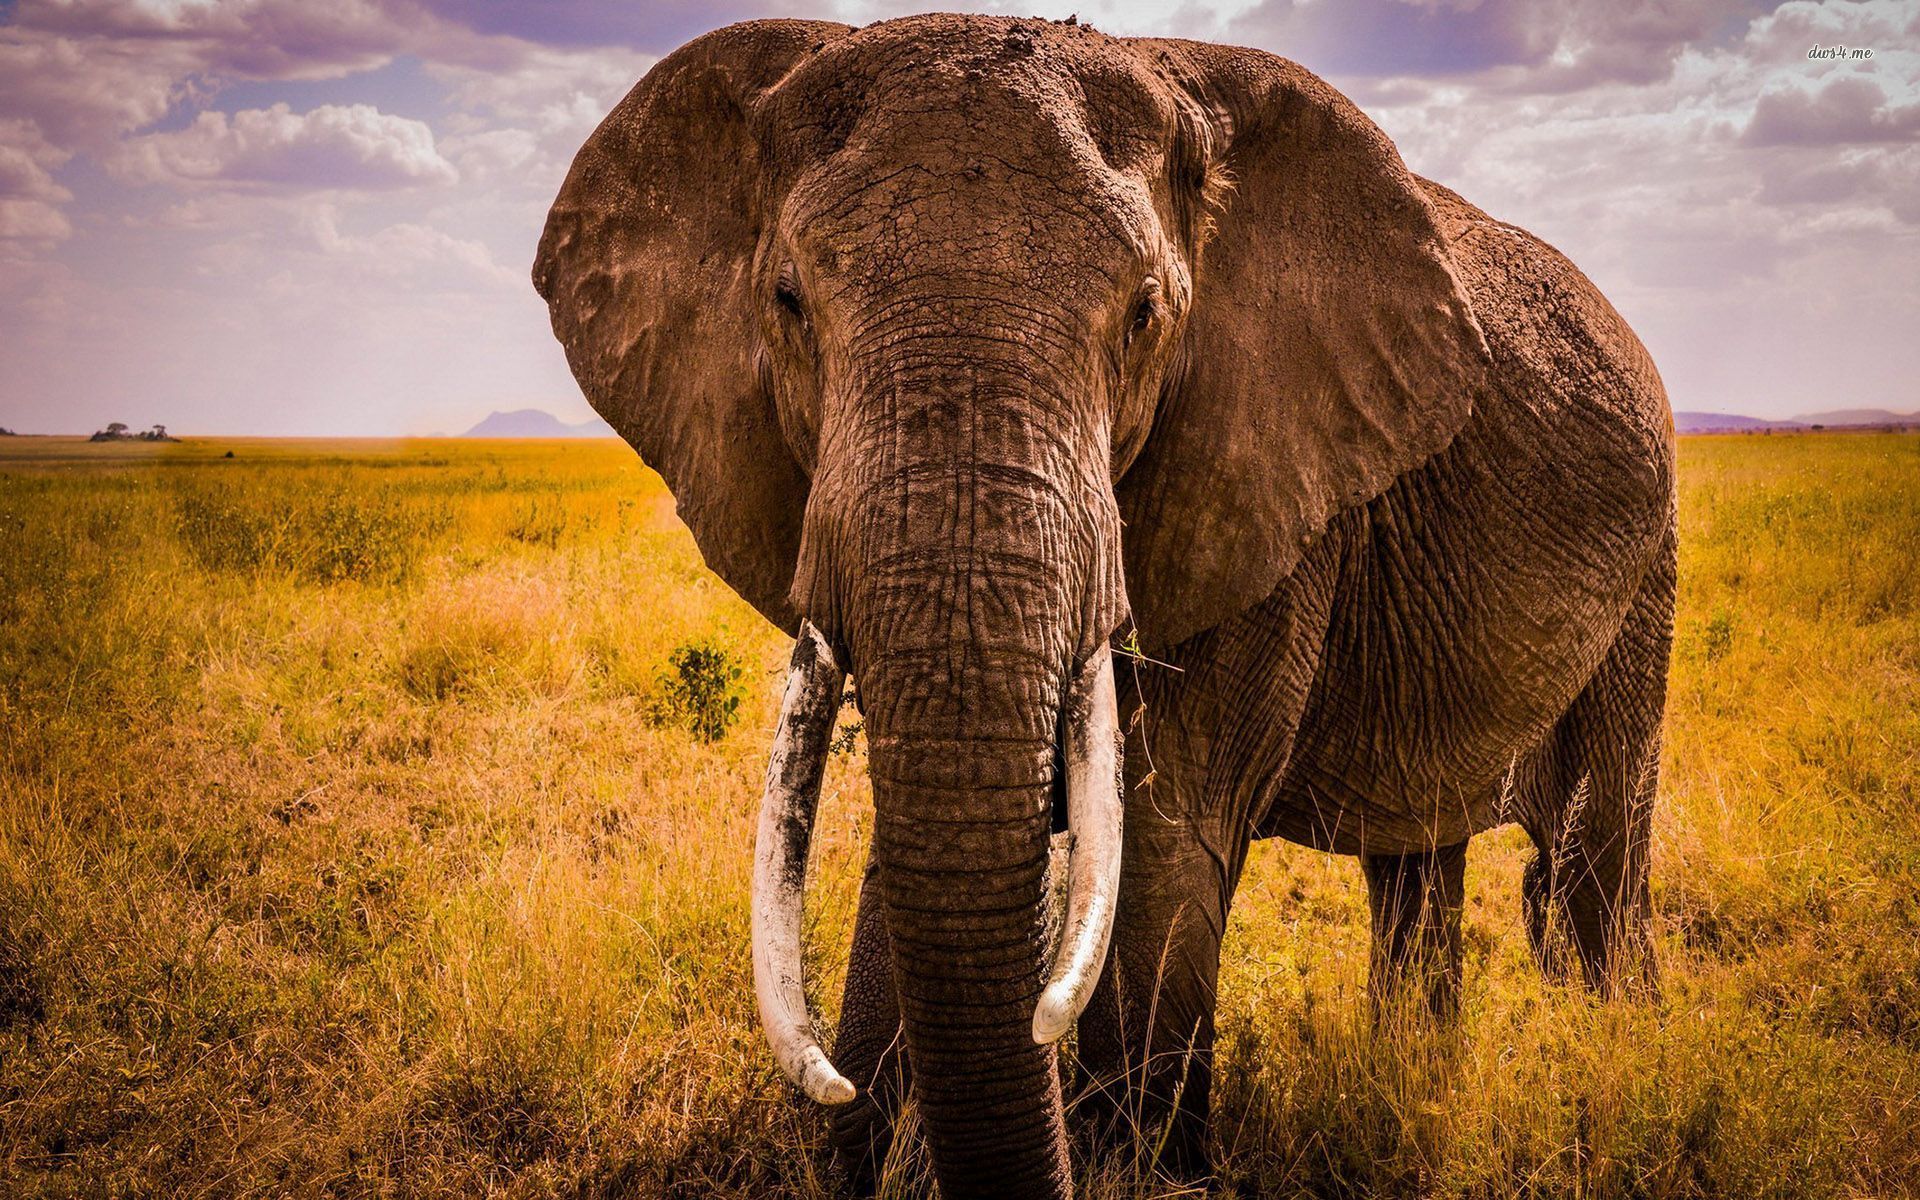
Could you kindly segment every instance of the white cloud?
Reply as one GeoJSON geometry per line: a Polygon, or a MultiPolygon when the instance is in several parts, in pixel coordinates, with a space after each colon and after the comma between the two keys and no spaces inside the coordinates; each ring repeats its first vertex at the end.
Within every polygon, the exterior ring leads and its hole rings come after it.
{"type": "MultiPolygon", "coordinates": [[[[533,47],[516,39],[481,35],[409,0],[22,0],[0,22],[0,145],[28,152],[49,172],[81,154],[115,162],[134,177],[193,178],[224,161],[220,147],[192,143],[270,141],[286,136],[277,130],[237,130],[239,116],[223,131],[196,123],[183,138],[124,150],[122,140],[161,121],[182,104],[202,105],[225,86],[239,81],[332,79],[385,65],[402,55],[486,69],[509,69],[533,47]]],[[[343,128],[330,133],[356,187],[449,179],[452,164],[419,154],[404,131],[343,128]],[[352,143],[362,135],[392,144],[389,157],[352,143]]],[[[67,226],[59,199],[41,198],[10,208],[9,227],[37,229],[41,238],[67,226]]],[[[263,181],[300,169],[299,155],[247,163],[243,154],[228,166],[263,181]]],[[[328,130],[308,129],[307,162],[319,166],[328,130]]]]}
{"type": "Polygon", "coordinates": [[[263,110],[245,110],[232,114],[203,111],[187,129],[143,136],[126,141],[109,162],[122,178],[137,182],[267,184],[322,189],[370,189],[455,183],[458,170],[438,152],[432,130],[423,122],[380,112],[370,105],[324,105],[297,115],[284,102],[263,110]]]}
{"type": "Polygon", "coordinates": [[[200,63],[185,47],[166,43],[136,44],[83,41],[0,25],[0,118],[10,127],[5,137],[16,145],[28,140],[57,149],[63,154],[108,148],[121,132],[147,125],[164,116],[200,63]]]}
{"type": "Polygon", "coordinates": [[[189,59],[207,75],[256,79],[315,79],[376,67],[403,53],[433,49],[456,58],[483,55],[490,41],[459,25],[441,20],[421,5],[397,0],[24,0],[14,9],[13,24],[24,36],[57,39],[85,53],[146,51],[164,56],[170,51],[189,59]]]}
{"type": "Polygon", "coordinates": [[[1890,101],[1878,80],[1854,74],[1831,76],[1824,85],[1812,90],[1790,84],[1762,93],[1742,137],[1746,143],[1760,146],[1793,144],[1827,146],[1854,143],[1905,141],[1920,137],[1920,102],[1902,104],[1890,101]]]}
{"type": "Polygon", "coordinates": [[[71,224],[60,207],[72,198],[71,192],[54,180],[48,168],[58,164],[58,157],[41,147],[38,154],[24,145],[10,144],[0,136],[0,253],[13,258],[65,240],[72,232],[71,224]]]}
{"type": "Polygon", "coordinates": [[[445,64],[430,65],[428,73],[447,87],[458,115],[449,122],[448,153],[465,169],[472,168],[480,178],[507,188],[521,186],[549,199],[576,151],[600,121],[653,65],[654,57],[617,48],[575,51],[532,47],[511,67],[487,69],[445,64]]]}
{"type": "Polygon", "coordinates": [[[451,235],[440,229],[413,222],[402,222],[365,234],[342,233],[339,208],[323,202],[305,212],[301,223],[313,246],[339,270],[350,271],[361,277],[391,280],[435,276],[451,284],[463,276],[483,286],[517,288],[526,285],[522,274],[500,266],[484,243],[451,235]]]}
{"type": "Polygon", "coordinates": [[[511,180],[524,179],[529,168],[542,160],[540,141],[531,131],[515,128],[482,130],[471,134],[455,135],[441,139],[442,151],[456,164],[464,178],[469,180],[504,183],[511,180]]]}
{"type": "Polygon", "coordinates": [[[0,197],[41,201],[61,202],[71,198],[71,193],[53,180],[44,162],[25,148],[0,142],[0,197]]]}
{"type": "Polygon", "coordinates": [[[0,254],[18,253],[18,248],[33,249],[64,240],[72,234],[71,224],[59,207],[48,202],[0,196],[0,254]]]}
{"type": "Polygon", "coordinates": [[[1905,0],[1792,0],[1753,22],[1744,40],[1747,57],[1762,62],[1806,61],[1806,52],[1816,45],[1830,47],[1837,44],[1875,50],[1877,56],[1900,50],[1911,52],[1920,29],[1920,10],[1905,0]]]}

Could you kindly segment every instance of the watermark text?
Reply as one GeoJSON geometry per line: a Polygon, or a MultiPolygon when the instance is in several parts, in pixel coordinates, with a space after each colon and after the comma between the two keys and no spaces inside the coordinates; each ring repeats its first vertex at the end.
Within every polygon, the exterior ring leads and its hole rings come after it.
{"type": "Polygon", "coordinates": [[[1843,45],[1823,46],[1816,44],[1809,49],[1806,57],[1810,60],[1831,60],[1864,61],[1873,59],[1873,51],[1868,48],[1851,48],[1843,45]]]}

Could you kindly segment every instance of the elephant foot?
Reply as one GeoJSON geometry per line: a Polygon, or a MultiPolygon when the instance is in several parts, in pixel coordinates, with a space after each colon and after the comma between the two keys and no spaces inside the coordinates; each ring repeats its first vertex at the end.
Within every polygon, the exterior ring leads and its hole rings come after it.
{"type": "Polygon", "coordinates": [[[1163,1178],[1182,1188],[1200,1188],[1211,1195],[1219,1189],[1205,1120],[1190,1119],[1176,1113],[1162,1149],[1154,1165],[1163,1178]]]}
{"type": "Polygon", "coordinates": [[[1557,926],[1555,908],[1542,855],[1536,854],[1524,867],[1521,884],[1522,913],[1528,939],[1537,965],[1550,980],[1563,981],[1570,975],[1568,959],[1572,949],[1557,926]]]}
{"type": "Polygon", "coordinates": [[[1578,978],[1591,990],[1602,995],[1657,999],[1660,993],[1657,965],[1653,952],[1649,915],[1638,905],[1621,912],[1621,905],[1589,888],[1556,888],[1544,855],[1536,855],[1525,867],[1522,879],[1522,908],[1528,936],[1537,963],[1548,978],[1564,982],[1578,978]]]}
{"type": "Polygon", "coordinates": [[[1178,1080],[1163,1074],[1145,1081],[1135,1076],[1092,1087],[1083,1072],[1083,1090],[1068,1119],[1096,1177],[1116,1176],[1127,1183],[1172,1186],[1182,1195],[1197,1190],[1209,1195],[1216,1193],[1219,1184],[1212,1157],[1206,1097],[1209,1072],[1186,1071],[1178,1080]]]}
{"type": "Polygon", "coordinates": [[[1367,855],[1360,862],[1368,887],[1372,940],[1369,986],[1376,1024],[1420,1008],[1444,1026],[1452,1023],[1458,1013],[1462,978],[1462,915],[1467,844],[1463,842],[1429,851],[1400,855],[1367,855]]]}
{"type": "Polygon", "coordinates": [[[1078,1121],[1078,1141],[1093,1178],[1119,1182],[1122,1194],[1131,1194],[1130,1187],[1150,1186],[1155,1194],[1165,1187],[1180,1195],[1215,1195],[1220,1188],[1205,1127],[1194,1129],[1191,1121],[1179,1118],[1156,1124],[1110,1113],[1096,1119],[1078,1121]]]}
{"type": "Polygon", "coordinates": [[[868,1095],[863,1094],[855,1101],[835,1111],[832,1116],[831,1139],[835,1160],[846,1183],[849,1194],[863,1199],[877,1195],[887,1159],[894,1142],[894,1123],[868,1095]]]}

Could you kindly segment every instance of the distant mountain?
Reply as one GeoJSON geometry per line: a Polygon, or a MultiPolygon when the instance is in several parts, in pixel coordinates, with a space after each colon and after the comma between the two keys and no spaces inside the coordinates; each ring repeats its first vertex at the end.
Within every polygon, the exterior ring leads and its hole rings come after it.
{"type": "Polygon", "coordinates": [[[1830,429],[1866,427],[1920,427],[1920,413],[1902,414],[1882,409],[1848,409],[1805,414],[1784,420],[1763,419],[1736,414],[1684,411],[1674,412],[1676,430],[1681,433],[1784,431],[1807,430],[1816,426],[1830,429]]]}
{"type": "Polygon", "coordinates": [[[1795,418],[1796,421],[1810,425],[1819,424],[1830,426],[1890,425],[1920,425],[1920,412],[1902,414],[1883,409],[1843,409],[1802,415],[1795,418]]]}
{"type": "Polygon", "coordinates": [[[1775,421],[1734,414],[1686,411],[1676,411],[1674,415],[1676,430],[1681,433],[1732,432],[1746,432],[1767,429],[1802,429],[1804,425],[1796,421],[1775,421]]]}
{"type": "Polygon", "coordinates": [[[567,424],[544,410],[529,408],[506,412],[495,411],[461,436],[472,438],[581,438],[612,437],[617,436],[606,422],[596,417],[578,424],[567,424]]]}

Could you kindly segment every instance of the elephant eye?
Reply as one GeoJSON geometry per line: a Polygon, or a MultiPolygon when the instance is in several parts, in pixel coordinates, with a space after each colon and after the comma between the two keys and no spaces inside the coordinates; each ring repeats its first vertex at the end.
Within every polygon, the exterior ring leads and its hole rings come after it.
{"type": "Polygon", "coordinates": [[[801,298],[797,284],[789,273],[783,272],[776,283],[774,291],[774,299],[783,310],[795,318],[804,320],[804,312],[801,298]]]}
{"type": "Polygon", "coordinates": [[[1156,280],[1149,279],[1135,305],[1128,332],[1128,341],[1142,333],[1150,326],[1158,313],[1160,288],[1156,280]]]}

